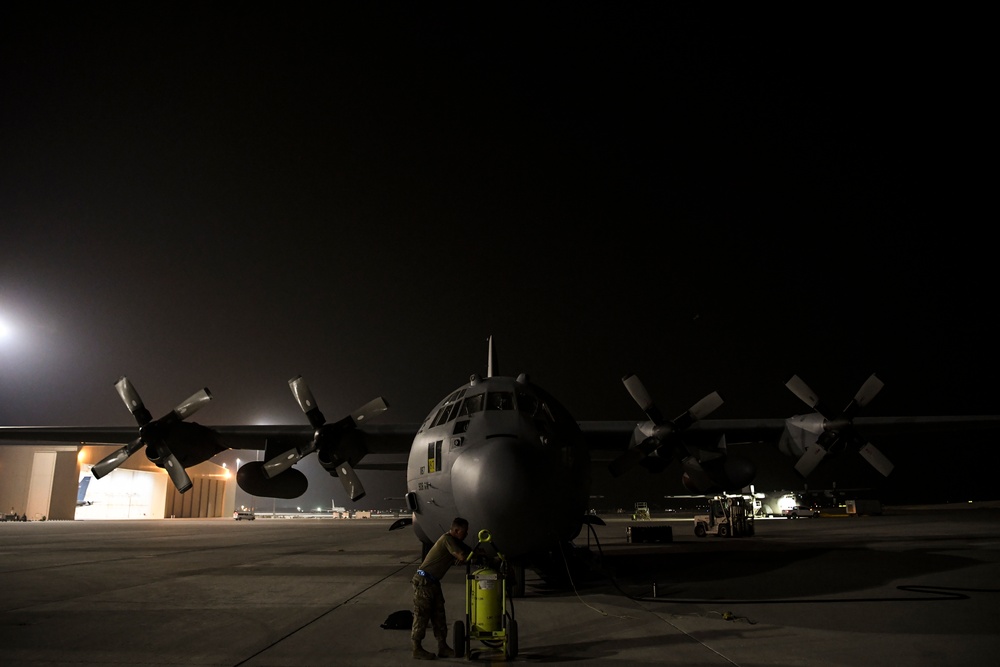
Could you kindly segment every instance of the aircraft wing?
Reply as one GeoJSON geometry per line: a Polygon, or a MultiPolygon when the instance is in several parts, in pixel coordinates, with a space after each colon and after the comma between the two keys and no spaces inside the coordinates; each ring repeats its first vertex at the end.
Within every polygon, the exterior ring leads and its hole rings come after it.
{"type": "MultiPolygon", "coordinates": [[[[405,471],[411,443],[421,424],[368,424],[354,430],[363,443],[363,453],[352,466],[358,470],[373,470],[405,471]]],[[[295,448],[304,449],[312,442],[314,434],[311,428],[298,426],[215,426],[210,428],[217,434],[219,444],[229,449],[264,450],[267,457],[277,451],[295,448]]]]}
{"type": "MultiPolygon", "coordinates": [[[[239,425],[205,426],[191,422],[185,435],[211,443],[218,452],[228,449],[259,450],[265,451],[279,444],[286,447],[304,446],[312,441],[314,433],[310,425],[239,425]]],[[[0,426],[0,445],[56,445],[61,444],[121,446],[136,439],[136,427],[90,426],[0,426]]],[[[405,461],[414,435],[419,428],[420,424],[369,424],[356,430],[363,440],[366,457],[370,454],[373,460],[367,466],[363,461],[358,464],[358,468],[405,470],[405,461]],[[399,463],[386,463],[384,457],[403,455],[399,463]]]]}
{"type": "Polygon", "coordinates": [[[890,476],[895,466],[866,437],[890,436],[903,437],[930,434],[961,434],[984,433],[1000,429],[1000,415],[962,416],[859,417],[850,422],[848,430],[840,420],[828,420],[818,413],[787,418],[731,419],[701,419],[685,425],[680,445],[668,457],[652,458],[660,443],[655,422],[581,422],[580,427],[590,448],[592,461],[608,462],[610,470],[615,477],[632,465],[641,463],[652,472],[665,470],[672,460],[681,460],[686,488],[700,492],[707,488],[741,486],[743,481],[755,475],[751,462],[745,462],[739,467],[732,464],[740,459],[727,453],[727,447],[760,443],[774,443],[782,453],[796,458],[795,470],[804,478],[833,450],[829,444],[838,431],[849,432],[854,450],[870,465],[884,476],[890,476]]]}
{"type": "Polygon", "coordinates": [[[5,445],[70,444],[119,445],[127,443],[136,437],[136,427],[52,426],[38,426],[22,427],[0,426],[0,442],[5,445]]]}
{"type": "MultiPolygon", "coordinates": [[[[946,432],[967,432],[1000,430],[1000,415],[979,415],[975,416],[914,416],[860,417],[853,420],[854,425],[868,432],[881,435],[899,435],[946,432]]],[[[685,439],[694,444],[713,445],[724,434],[728,445],[774,442],[778,440],[793,418],[703,419],[688,426],[684,433],[685,439]]],[[[640,423],[633,421],[581,421],[579,425],[586,441],[597,459],[603,454],[619,453],[633,444],[630,439],[640,423]]]]}
{"type": "MultiPolygon", "coordinates": [[[[764,418],[760,419],[730,419],[700,420],[687,427],[684,432],[685,441],[690,444],[707,448],[716,446],[720,437],[725,435],[728,444],[737,444],[755,442],[777,441],[785,427],[786,420],[781,418],[764,418]]],[[[620,453],[635,444],[633,437],[636,431],[643,424],[635,421],[581,421],[579,425],[594,459],[598,461],[620,453]]]]}

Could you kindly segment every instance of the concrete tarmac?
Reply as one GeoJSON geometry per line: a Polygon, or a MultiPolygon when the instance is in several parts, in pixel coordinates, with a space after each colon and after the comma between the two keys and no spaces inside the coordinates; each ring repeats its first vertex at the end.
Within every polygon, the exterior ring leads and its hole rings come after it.
{"type": "MultiPolygon", "coordinates": [[[[574,567],[572,584],[554,587],[530,573],[525,597],[512,601],[518,628],[518,664],[569,663],[576,665],[844,665],[877,664],[986,666],[995,664],[1000,648],[1000,508],[949,506],[943,509],[887,507],[883,516],[759,520],[751,538],[696,538],[689,515],[660,515],[643,522],[604,517],[608,524],[577,539],[577,547],[591,546],[585,567],[574,567]],[[673,542],[630,545],[625,534],[629,526],[672,526],[673,542]]],[[[412,665],[408,631],[380,628],[390,612],[411,608],[411,577],[418,563],[419,546],[410,529],[389,532],[387,520],[284,519],[247,521],[213,520],[96,521],[0,523],[0,665],[207,665],[259,667],[331,665],[412,665]]],[[[464,618],[465,567],[457,567],[444,580],[450,626],[464,618]]],[[[436,659],[441,664],[504,662],[501,653],[474,641],[475,658],[436,659]]]]}

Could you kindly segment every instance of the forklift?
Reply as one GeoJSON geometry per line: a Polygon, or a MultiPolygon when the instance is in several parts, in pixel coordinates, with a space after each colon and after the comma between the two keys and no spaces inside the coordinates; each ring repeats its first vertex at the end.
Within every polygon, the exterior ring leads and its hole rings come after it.
{"type": "MultiPolygon", "coordinates": [[[[500,552],[496,550],[496,557],[486,564],[479,563],[474,572],[472,557],[466,563],[466,606],[465,620],[455,621],[453,635],[456,656],[472,660],[479,655],[471,650],[471,643],[477,640],[494,651],[502,650],[505,660],[514,660],[518,651],[517,622],[514,617],[513,603],[507,595],[508,563],[500,552]]],[[[484,529],[478,533],[478,543],[473,553],[479,552],[482,545],[490,543],[492,538],[488,530],[484,529]]]]}
{"type": "Polygon", "coordinates": [[[705,515],[694,515],[695,528],[695,536],[704,537],[709,534],[724,537],[741,537],[754,535],[754,522],[752,505],[742,496],[717,496],[709,500],[709,513],[705,515]]]}

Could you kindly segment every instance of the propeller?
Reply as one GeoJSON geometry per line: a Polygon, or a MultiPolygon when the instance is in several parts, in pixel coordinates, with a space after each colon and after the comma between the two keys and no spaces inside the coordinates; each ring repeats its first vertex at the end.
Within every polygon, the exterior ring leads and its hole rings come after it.
{"type": "Polygon", "coordinates": [[[785,384],[789,390],[823,417],[823,431],[814,443],[807,446],[804,453],[795,464],[795,469],[804,477],[809,475],[828,453],[841,451],[849,445],[857,445],[859,453],[871,465],[884,476],[888,476],[894,468],[893,464],[877,449],[870,442],[866,442],[854,427],[853,420],[859,411],[870,403],[883,387],[884,383],[873,373],[861,387],[854,397],[838,415],[821,402],[818,396],[802,379],[795,375],[785,384]]]}
{"type": "Polygon", "coordinates": [[[288,381],[290,388],[298,404],[307,417],[314,430],[313,438],[307,445],[294,447],[272,458],[263,464],[263,475],[269,479],[286,471],[307,455],[317,451],[320,462],[324,468],[336,474],[341,480],[350,499],[355,502],[366,494],[361,482],[349,461],[349,454],[342,445],[347,434],[361,424],[387,410],[389,405],[380,397],[372,400],[339,421],[332,423],[327,423],[304,379],[300,375],[288,381]]]}
{"type": "Polygon", "coordinates": [[[610,464],[609,469],[614,476],[619,476],[655,453],[674,436],[717,409],[724,402],[717,391],[707,395],[674,420],[666,420],[637,375],[631,374],[623,377],[623,383],[632,397],[647,416],[648,421],[637,425],[633,435],[635,444],[610,464]]]}
{"type": "Polygon", "coordinates": [[[139,427],[139,437],[114,452],[93,466],[92,473],[96,479],[100,479],[118,467],[143,446],[147,446],[149,458],[161,465],[167,472],[178,491],[182,494],[191,488],[192,483],[184,468],[169,447],[168,442],[174,425],[184,420],[209,402],[213,398],[207,387],[200,390],[175,407],[171,412],[157,420],[153,420],[151,414],[144,405],[138,393],[127,377],[123,376],[115,384],[116,389],[135,419],[139,427]]]}

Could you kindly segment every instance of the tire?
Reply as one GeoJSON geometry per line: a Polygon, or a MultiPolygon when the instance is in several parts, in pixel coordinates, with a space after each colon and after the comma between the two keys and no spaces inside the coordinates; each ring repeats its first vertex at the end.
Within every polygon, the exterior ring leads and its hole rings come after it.
{"type": "Polygon", "coordinates": [[[454,648],[456,657],[464,657],[466,650],[466,640],[465,627],[463,621],[455,621],[453,628],[453,636],[454,648]]]}
{"type": "Polygon", "coordinates": [[[518,642],[517,621],[510,617],[506,629],[507,637],[504,648],[505,656],[506,660],[512,660],[516,658],[518,651],[518,642]]]}
{"type": "Polygon", "coordinates": [[[695,527],[694,533],[698,537],[705,537],[707,533],[704,523],[698,523],[695,527]]]}
{"type": "Polygon", "coordinates": [[[521,561],[512,563],[507,577],[505,581],[507,595],[511,598],[522,598],[526,595],[525,580],[525,567],[521,561]]]}
{"type": "Polygon", "coordinates": [[[718,535],[722,537],[730,537],[730,527],[727,523],[719,526],[718,535]]]}

